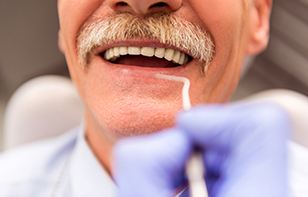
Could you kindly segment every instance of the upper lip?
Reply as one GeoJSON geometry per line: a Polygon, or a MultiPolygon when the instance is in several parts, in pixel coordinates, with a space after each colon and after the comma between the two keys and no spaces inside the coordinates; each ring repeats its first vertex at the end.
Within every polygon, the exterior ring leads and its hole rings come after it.
{"type": "Polygon", "coordinates": [[[190,54],[185,50],[181,48],[175,47],[171,45],[165,44],[160,43],[156,41],[142,40],[127,40],[125,41],[119,41],[104,45],[97,48],[93,51],[94,56],[95,55],[98,55],[102,53],[108,49],[114,47],[130,46],[135,47],[146,47],[163,48],[167,48],[175,50],[180,51],[192,57],[192,55],[190,54]]]}

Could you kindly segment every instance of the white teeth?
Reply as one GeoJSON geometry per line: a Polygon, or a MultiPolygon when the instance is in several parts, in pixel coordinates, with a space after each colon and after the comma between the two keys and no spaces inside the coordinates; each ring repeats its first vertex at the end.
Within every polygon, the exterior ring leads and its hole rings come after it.
{"type": "Polygon", "coordinates": [[[180,60],[179,59],[179,64],[182,65],[184,64],[185,58],[186,55],[183,53],[181,53],[180,60]]]}
{"type": "Polygon", "coordinates": [[[173,57],[172,61],[175,63],[179,63],[180,58],[181,54],[181,52],[179,51],[174,51],[173,57]]]}
{"type": "Polygon", "coordinates": [[[114,55],[115,57],[119,57],[120,55],[120,47],[114,47],[114,51],[113,49],[114,53],[114,55]]]}
{"type": "Polygon", "coordinates": [[[127,55],[128,51],[128,47],[120,47],[120,55],[127,55]]]}
{"type": "Polygon", "coordinates": [[[106,53],[106,59],[110,60],[111,59],[115,56],[114,55],[113,50],[107,50],[106,53]]]}
{"type": "Polygon", "coordinates": [[[154,54],[155,48],[151,47],[142,47],[141,50],[141,55],[149,57],[152,57],[154,54]]]}
{"type": "Polygon", "coordinates": [[[189,60],[188,56],[185,56],[184,63],[182,64],[187,64],[188,60],[189,60]]]}
{"type": "Polygon", "coordinates": [[[148,47],[114,47],[106,50],[104,54],[104,59],[114,62],[121,56],[130,55],[140,55],[148,57],[150,57],[154,56],[158,58],[164,58],[169,61],[172,61],[173,63],[183,65],[187,63],[189,59],[187,55],[185,53],[171,49],[160,48],[148,47]]]}
{"type": "Polygon", "coordinates": [[[115,62],[117,59],[117,57],[114,57],[110,59],[110,61],[115,62]]]}
{"type": "Polygon", "coordinates": [[[140,55],[141,53],[141,47],[128,47],[128,54],[131,55],[140,55]]]}
{"type": "Polygon", "coordinates": [[[104,54],[104,59],[109,60],[109,56],[108,49],[104,54]]]}
{"type": "Polygon", "coordinates": [[[156,48],[155,51],[155,56],[159,58],[163,58],[165,53],[165,48],[156,48]]]}
{"type": "Polygon", "coordinates": [[[173,57],[174,51],[173,49],[166,49],[164,57],[166,60],[171,61],[173,57]]]}

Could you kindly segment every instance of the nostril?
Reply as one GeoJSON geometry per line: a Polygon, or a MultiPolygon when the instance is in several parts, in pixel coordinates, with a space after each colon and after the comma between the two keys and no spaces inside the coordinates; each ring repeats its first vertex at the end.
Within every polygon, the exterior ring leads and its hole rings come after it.
{"type": "Polygon", "coordinates": [[[156,3],[150,6],[149,8],[152,9],[150,8],[161,7],[168,7],[168,4],[167,4],[163,2],[158,2],[160,3],[156,3]]]}
{"type": "Polygon", "coordinates": [[[116,7],[123,7],[129,5],[125,2],[118,2],[117,4],[116,2],[116,7]]]}
{"type": "Polygon", "coordinates": [[[178,9],[181,5],[182,4],[176,5],[178,4],[177,2],[179,1],[171,0],[110,0],[106,2],[110,2],[110,7],[116,11],[119,12],[126,12],[142,16],[150,15],[155,13],[162,12],[169,13],[178,9]]]}

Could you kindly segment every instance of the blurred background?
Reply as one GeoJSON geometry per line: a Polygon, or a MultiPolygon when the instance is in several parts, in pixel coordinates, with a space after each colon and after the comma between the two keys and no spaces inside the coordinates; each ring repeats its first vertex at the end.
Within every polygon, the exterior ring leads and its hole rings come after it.
{"type": "MultiPolygon", "coordinates": [[[[40,75],[53,74],[69,76],[64,57],[59,51],[57,47],[57,33],[59,28],[57,14],[57,1],[53,0],[46,0],[42,1],[32,0],[15,1],[9,0],[1,0],[0,3],[0,109],[0,140],[2,140],[3,116],[8,99],[17,88],[26,81],[40,75]]],[[[271,37],[268,49],[253,60],[252,65],[243,77],[235,94],[233,100],[239,99],[260,91],[269,89],[278,88],[290,89],[308,95],[308,0],[276,0],[274,4],[271,22],[271,37]]]]}

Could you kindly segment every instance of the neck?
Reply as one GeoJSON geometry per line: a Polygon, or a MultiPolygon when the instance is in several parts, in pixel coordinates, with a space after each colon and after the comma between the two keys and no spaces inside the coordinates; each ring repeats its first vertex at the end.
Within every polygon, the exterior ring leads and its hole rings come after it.
{"type": "Polygon", "coordinates": [[[113,139],[109,136],[107,135],[106,131],[102,131],[101,127],[90,116],[89,113],[86,113],[86,139],[90,147],[102,166],[111,177],[112,177],[112,149],[115,142],[115,139],[113,139]]]}

